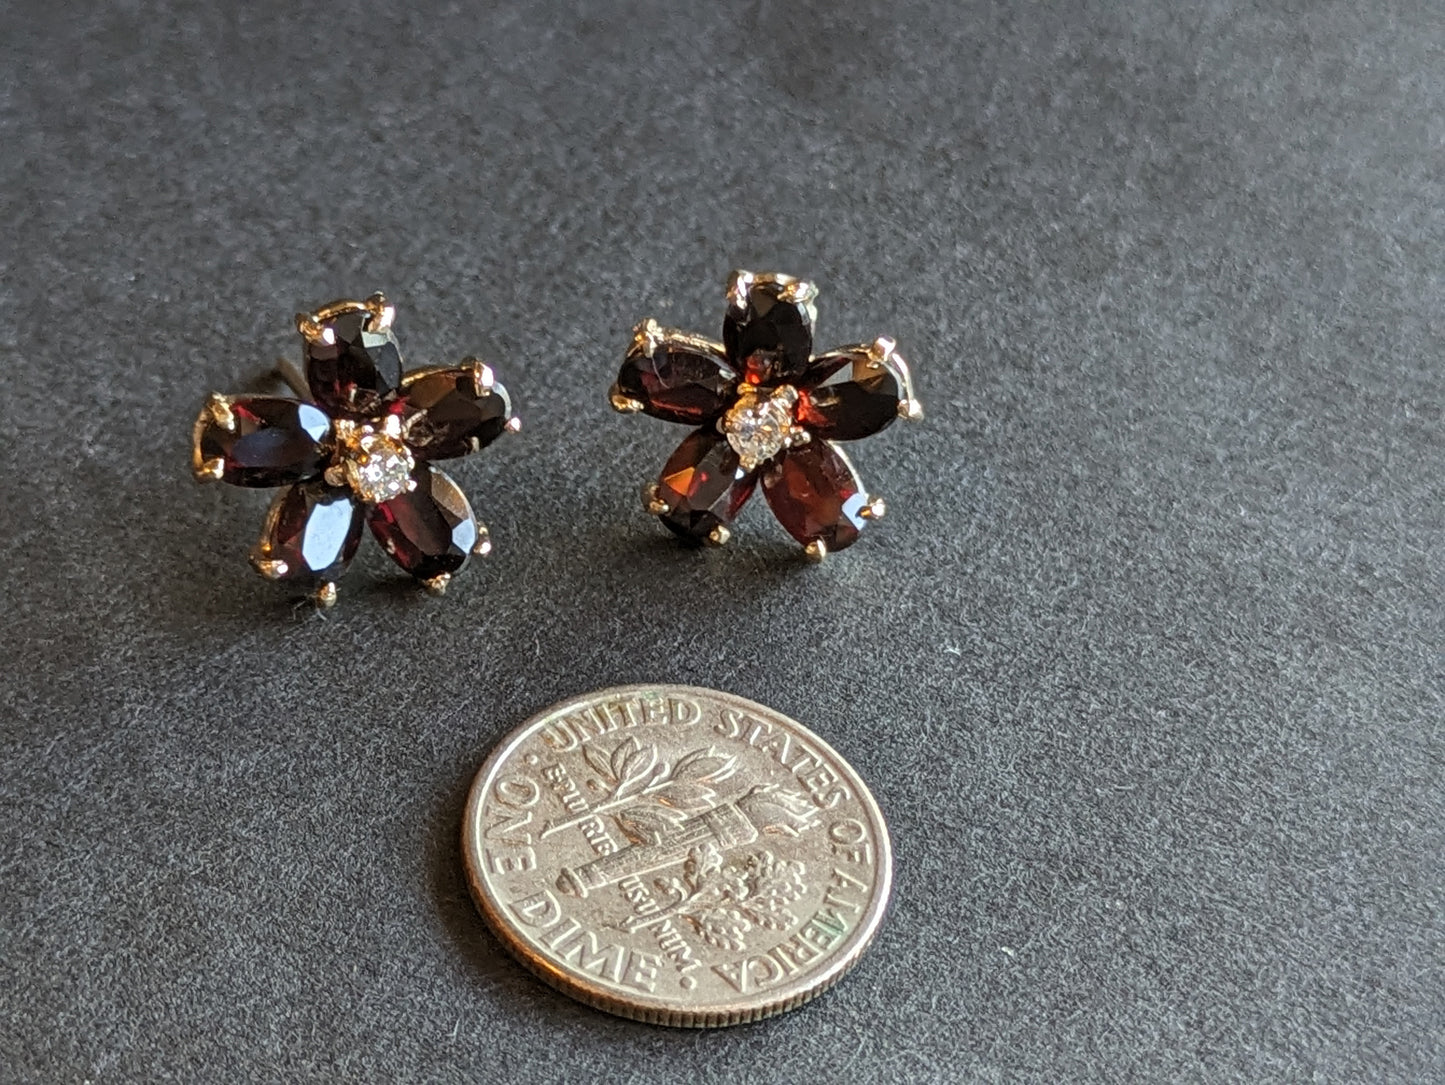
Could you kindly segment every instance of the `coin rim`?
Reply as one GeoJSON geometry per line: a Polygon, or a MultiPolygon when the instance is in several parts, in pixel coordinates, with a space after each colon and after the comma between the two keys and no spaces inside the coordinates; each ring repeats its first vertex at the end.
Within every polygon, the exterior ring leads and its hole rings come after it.
{"type": "Polygon", "coordinates": [[[886,822],[874,796],[851,763],[812,730],[778,710],[730,693],[701,687],[660,683],[637,683],[604,688],[563,700],[532,715],[500,740],[472,780],[462,821],[461,843],[469,890],[477,909],[493,933],[519,962],[555,989],[591,1007],[629,1019],[676,1027],[713,1028],[756,1021],[796,1008],[826,991],[853,968],[875,938],[890,901],[892,885],[892,850],[886,822]],[[501,902],[493,899],[481,874],[481,813],[491,776],[508,755],[543,722],[571,708],[603,699],[674,693],[726,702],[738,708],[785,720],[809,740],[856,784],[860,801],[875,829],[876,889],[865,913],[852,935],[853,942],[816,975],[809,978],[806,987],[755,1003],[743,1000],[694,1010],[667,1004],[665,999],[642,995],[648,1002],[631,1001],[556,966],[531,947],[503,917],[501,902]]]}

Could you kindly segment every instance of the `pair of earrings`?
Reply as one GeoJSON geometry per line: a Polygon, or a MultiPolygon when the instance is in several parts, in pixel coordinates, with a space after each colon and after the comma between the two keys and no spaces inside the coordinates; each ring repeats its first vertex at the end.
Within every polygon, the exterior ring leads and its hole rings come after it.
{"type": "MultiPolygon", "coordinates": [[[[295,319],[305,347],[302,370],[284,362],[277,370],[299,397],[211,394],[193,429],[192,467],[197,480],[280,489],[250,560],[261,575],[302,589],[328,607],[366,527],[399,566],[437,595],[472,556],[491,552],[490,534],[476,518],[462,489],[435,462],[468,455],[521,428],[509,397],[489,366],[470,356],[456,365],[406,371],[393,333],[394,308],[378,293],[362,301],[339,300],[295,319]]],[[[834,443],[870,436],[899,418],[921,418],[907,365],[888,338],[812,355],[815,286],[784,274],[738,272],[729,281],[722,342],[645,321],[638,325],[610,395],[613,407],[695,426],[644,493],[646,510],[685,539],[715,545],[726,543],[735,517],[759,484],[775,516],[814,561],[854,543],[863,527],[885,514],[884,501],[866,493],[847,455],[834,443]]]]}

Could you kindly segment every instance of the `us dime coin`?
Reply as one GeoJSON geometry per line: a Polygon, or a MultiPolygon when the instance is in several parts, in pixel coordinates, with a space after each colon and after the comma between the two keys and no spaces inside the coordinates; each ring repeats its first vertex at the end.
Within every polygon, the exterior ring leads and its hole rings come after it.
{"type": "Polygon", "coordinates": [[[796,1007],[831,986],[858,960],[879,926],[890,891],[891,853],[885,822],[866,786],[834,750],[800,724],[762,705],[707,689],[662,685],[617,687],[585,695],[541,712],[505,738],[482,766],[470,793],[461,834],[471,890],[480,911],[508,949],[549,984],[588,1004],[619,1015],[665,1025],[710,1027],[747,1022],[796,1007]]]}

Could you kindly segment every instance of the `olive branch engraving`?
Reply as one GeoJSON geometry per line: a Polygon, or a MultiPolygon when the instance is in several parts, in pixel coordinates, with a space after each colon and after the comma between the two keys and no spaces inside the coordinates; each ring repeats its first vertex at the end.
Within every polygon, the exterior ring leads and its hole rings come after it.
{"type": "Polygon", "coordinates": [[[562,821],[549,823],[539,835],[542,839],[601,814],[609,813],[637,799],[651,800],[615,816],[621,829],[633,842],[650,842],[691,814],[709,809],[717,802],[717,793],[710,785],[721,782],[736,772],[736,755],[723,755],[711,746],[691,751],[672,764],[660,758],[655,743],[644,747],[631,735],[616,746],[609,755],[592,745],[582,750],[587,763],[609,787],[605,797],[588,810],[562,821]]]}
{"type": "Polygon", "coordinates": [[[739,951],[746,949],[745,935],[755,927],[775,931],[785,930],[797,922],[797,917],[788,906],[805,892],[803,862],[778,859],[769,849],[752,852],[726,860],[712,841],[691,849],[680,877],[658,878],[654,883],[657,890],[672,899],[661,911],[642,916],[630,915],[620,925],[629,932],[652,926],[674,916],[686,920],[704,941],[715,948],[739,951]]]}

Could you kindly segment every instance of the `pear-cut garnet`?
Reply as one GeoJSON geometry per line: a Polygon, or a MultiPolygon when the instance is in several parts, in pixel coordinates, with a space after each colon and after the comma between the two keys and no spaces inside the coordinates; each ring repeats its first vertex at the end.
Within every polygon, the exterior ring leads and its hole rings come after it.
{"type": "Polygon", "coordinates": [[[800,543],[822,542],[830,553],[841,550],[855,542],[866,522],[861,512],[869,501],[851,464],[841,450],[824,440],[816,439],[807,444],[789,450],[763,473],[762,484],[767,501],[782,526],[800,543]]]}
{"type": "Polygon", "coordinates": [[[437,468],[423,466],[415,474],[416,488],[371,509],[367,519],[374,536],[396,563],[417,579],[428,580],[439,575],[455,573],[465,564],[477,539],[477,526],[465,495],[453,480],[437,468]]]}
{"type": "Polygon", "coordinates": [[[724,339],[728,360],[753,383],[770,383],[796,380],[807,368],[812,348],[812,309],[810,304],[781,300],[779,293],[785,286],[772,282],[760,282],[750,288],[745,311],[740,312],[730,308],[724,320],[724,339]]]}
{"type": "Polygon", "coordinates": [[[317,483],[295,485],[279,494],[272,503],[261,538],[253,552],[253,561],[262,572],[275,579],[311,584],[336,580],[344,572],[357,550],[362,530],[361,510],[346,492],[317,483]]]}
{"type": "Polygon", "coordinates": [[[698,425],[718,416],[730,404],[737,377],[721,356],[663,342],[656,346],[650,358],[639,349],[629,353],[622,366],[617,381],[618,391],[628,398],[640,403],[647,414],[669,421],[698,425]]]}
{"type": "Polygon", "coordinates": [[[199,459],[203,462],[219,459],[223,464],[222,481],[248,487],[273,487],[316,477],[325,467],[326,455],[320,444],[331,428],[328,417],[312,405],[285,398],[268,396],[241,396],[228,398],[229,426],[210,405],[202,412],[196,436],[199,459]]]}
{"type": "Polygon", "coordinates": [[[426,372],[405,381],[402,409],[407,443],[419,459],[432,460],[460,457],[485,447],[502,434],[511,415],[510,399],[503,386],[494,383],[488,388],[478,386],[475,368],[457,367],[426,372]]]}
{"type": "Polygon", "coordinates": [[[820,382],[802,390],[796,412],[797,419],[817,436],[837,440],[853,440],[873,435],[890,425],[897,417],[903,383],[899,374],[889,362],[872,359],[866,351],[840,351],[815,358],[808,374],[820,382]]]}
{"type": "Polygon", "coordinates": [[[306,373],[309,389],[317,404],[334,414],[358,418],[378,415],[401,382],[402,360],[396,341],[389,330],[368,331],[369,312],[360,311],[341,315],[326,323],[334,342],[305,340],[306,373]]]}
{"type": "Polygon", "coordinates": [[[710,427],[697,430],[685,439],[665,464],[658,482],[657,497],[669,507],[659,517],[668,528],[681,536],[696,540],[706,539],[716,528],[730,525],[754,489],[757,474],[741,470],[738,455],[723,435],[710,427]]]}

